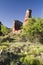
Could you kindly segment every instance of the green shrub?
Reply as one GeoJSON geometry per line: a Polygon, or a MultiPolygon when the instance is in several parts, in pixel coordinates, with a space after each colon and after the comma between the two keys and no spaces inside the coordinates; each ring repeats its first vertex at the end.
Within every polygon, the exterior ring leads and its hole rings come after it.
{"type": "Polygon", "coordinates": [[[39,19],[30,18],[28,21],[28,24],[25,26],[23,26],[22,36],[28,37],[26,38],[29,39],[31,41],[35,40],[33,41],[37,42],[35,41],[39,41],[43,42],[43,19],[39,18],[39,19]]]}
{"type": "Polygon", "coordinates": [[[10,63],[10,65],[17,65],[14,61],[13,59],[10,63]]]}
{"type": "Polygon", "coordinates": [[[35,57],[30,55],[30,56],[27,55],[24,59],[24,57],[19,60],[25,65],[41,65],[41,63],[39,59],[35,58],[35,57]]]}
{"type": "Polygon", "coordinates": [[[9,31],[10,33],[10,28],[5,27],[7,26],[1,25],[1,30],[3,34],[8,34],[9,31]]]}

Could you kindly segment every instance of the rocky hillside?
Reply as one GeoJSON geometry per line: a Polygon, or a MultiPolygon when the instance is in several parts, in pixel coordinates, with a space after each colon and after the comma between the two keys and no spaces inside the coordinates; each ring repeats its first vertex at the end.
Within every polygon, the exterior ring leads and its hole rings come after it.
{"type": "MultiPolygon", "coordinates": [[[[6,33],[7,35],[1,36],[0,37],[0,65],[43,65],[43,19],[37,19],[37,20],[32,18],[31,20],[31,17],[29,21],[28,19],[28,24],[22,28],[20,33],[19,34],[13,33],[11,32],[8,34],[7,33],[10,31],[10,29],[2,25],[1,26],[1,30],[3,33],[4,35],[6,33]]],[[[18,33],[18,31],[16,32],[18,33]]]]}

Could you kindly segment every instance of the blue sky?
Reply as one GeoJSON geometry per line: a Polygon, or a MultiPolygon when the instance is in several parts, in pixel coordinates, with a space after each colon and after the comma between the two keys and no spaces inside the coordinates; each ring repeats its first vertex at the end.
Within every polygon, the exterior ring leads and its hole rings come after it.
{"type": "Polygon", "coordinates": [[[37,17],[43,17],[43,0],[0,0],[0,20],[4,25],[8,27],[12,27],[13,23],[13,22],[15,19],[19,20],[23,22],[25,14],[26,9],[31,9],[32,11],[32,16],[36,18],[37,17]]]}

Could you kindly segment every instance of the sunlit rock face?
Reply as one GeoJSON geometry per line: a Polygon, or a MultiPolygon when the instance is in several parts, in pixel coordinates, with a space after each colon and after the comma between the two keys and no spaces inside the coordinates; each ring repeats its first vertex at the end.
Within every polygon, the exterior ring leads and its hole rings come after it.
{"type": "Polygon", "coordinates": [[[18,20],[14,20],[13,26],[12,29],[13,34],[15,32],[19,32],[17,31],[21,30],[22,22],[21,22],[18,20]]]}
{"type": "Polygon", "coordinates": [[[32,11],[33,10],[30,9],[26,10],[26,14],[24,20],[23,25],[26,25],[28,23],[28,19],[32,17],[31,16],[32,11]]]}

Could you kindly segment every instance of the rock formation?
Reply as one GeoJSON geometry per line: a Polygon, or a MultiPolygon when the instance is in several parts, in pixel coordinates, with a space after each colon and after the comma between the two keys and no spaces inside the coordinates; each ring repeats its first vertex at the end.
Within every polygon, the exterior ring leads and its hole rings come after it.
{"type": "Polygon", "coordinates": [[[26,14],[24,20],[23,25],[26,25],[28,23],[28,19],[32,17],[31,16],[32,11],[33,10],[30,9],[26,10],[26,14]]]}
{"type": "Polygon", "coordinates": [[[12,29],[13,34],[15,31],[19,31],[21,28],[22,24],[23,23],[18,20],[14,20],[14,23],[12,29]]]}
{"type": "Polygon", "coordinates": [[[13,34],[14,33],[20,31],[21,29],[22,23],[23,25],[23,26],[27,24],[28,23],[28,19],[32,17],[31,16],[32,11],[33,10],[30,9],[26,10],[26,14],[24,20],[24,22],[23,23],[18,20],[14,20],[14,23],[12,29],[13,34]]]}

